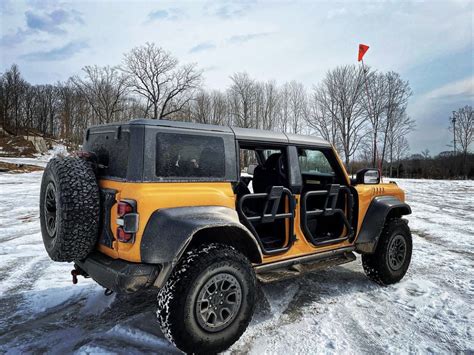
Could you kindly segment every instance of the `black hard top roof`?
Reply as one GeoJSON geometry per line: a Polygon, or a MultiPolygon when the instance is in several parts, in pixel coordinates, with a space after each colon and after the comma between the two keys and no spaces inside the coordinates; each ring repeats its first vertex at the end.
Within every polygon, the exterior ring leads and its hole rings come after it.
{"type": "Polygon", "coordinates": [[[131,125],[141,125],[156,126],[197,130],[218,132],[229,133],[233,133],[238,141],[247,142],[268,142],[303,145],[307,145],[330,146],[330,143],[319,137],[278,132],[258,129],[233,127],[196,123],[177,121],[147,119],[135,119],[127,123],[131,125]]]}

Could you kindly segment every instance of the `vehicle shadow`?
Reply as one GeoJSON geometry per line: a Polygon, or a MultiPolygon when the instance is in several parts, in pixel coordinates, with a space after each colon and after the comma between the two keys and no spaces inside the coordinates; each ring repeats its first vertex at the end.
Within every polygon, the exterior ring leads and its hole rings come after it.
{"type": "MultiPolygon", "coordinates": [[[[40,291],[32,290],[1,298],[1,303],[10,308],[3,316],[0,327],[0,352],[11,350],[22,352],[84,352],[145,353],[179,353],[165,338],[159,328],[156,316],[156,291],[151,290],[131,295],[119,295],[105,296],[102,289],[97,285],[89,284],[72,293],[68,287],[40,291]],[[29,312],[22,312],[28,300],[36,299],[41,300],[62,293],[71,293],[65,301],[52,307],[39,308],[29,312]]],[[[367,279],[361,270],[355,264],[355,270],[341,266],[296,278],[259,286],[255,315],[250,326],[251,327],[285,313],[285,322],[294,322],[302,316],[307,306],[327,298],[336,297],[342,293],[366,292],[378,287],[367,279]]]]}
{"type": "Polygon", "coordinates": [[[325,301],[329,299],[343,295],[347,297],[354,293],[363,293],[372,291],[380,286],[370,281],[365,275],[359,262],[354,264],[345,266],[339,266],[315,272],[309,273],[301,277],[261,285],[259,301],[252,324],[257,324],[283,314],[287,315],[286,321],[291,322],[296,321],[304,315],[307,306],[325,301]]]}

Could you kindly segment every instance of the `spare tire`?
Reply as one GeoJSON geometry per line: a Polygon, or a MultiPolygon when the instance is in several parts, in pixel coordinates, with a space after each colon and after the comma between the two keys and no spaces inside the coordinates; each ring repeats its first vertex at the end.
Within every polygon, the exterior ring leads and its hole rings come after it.
{"type": "Polygon", "coordinates": [[[90,163],[77,157],[52,158],[47,165],[42,178],[40,197],[40,219],[43,241],[47,252],[52,260],[69,262],[84,259],[92,250],[97,241],[99,229],[100,197],[99,189],[94,172],[90,163]]]}

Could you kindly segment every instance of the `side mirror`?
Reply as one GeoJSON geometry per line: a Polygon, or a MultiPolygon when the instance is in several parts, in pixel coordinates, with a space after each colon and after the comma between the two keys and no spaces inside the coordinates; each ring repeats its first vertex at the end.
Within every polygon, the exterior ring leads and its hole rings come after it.
{"type": "Polygon", "coordinates": [[[249,164],[248,168],[247,169],[247,173],[250,175],[254,175],[254,171],[257,166],[256,164],[249,164]]]}
{"type": "Polygon", "coordinates": [[[356,184],[379,184],[380,182],[380,173],[378,169],[370,168],[366,169],[359,170],[356,174],[356,184]]]}

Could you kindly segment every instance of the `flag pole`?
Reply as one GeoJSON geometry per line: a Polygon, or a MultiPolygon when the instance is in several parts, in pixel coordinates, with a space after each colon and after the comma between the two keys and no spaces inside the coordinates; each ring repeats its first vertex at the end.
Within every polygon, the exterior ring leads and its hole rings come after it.
{"type": "MultiPolygon", "coordinates": [[[[366,47],[364,52],[362,54],[361,51],[361,44],[359,47],[359,61],[361,62],[362,68],[364,75],[364,79],[367,97],[368,105],[368,111],[369,117],[372,117],[371,106],[371,102],[370,95],[368,87],[368,80],[367,73],[364,62],[363,57],[368,49],[368,46],[366,47]]],[[[379,171],[380,176],[382,181],[383,177],[381,176],[383,175],[381,169],[381,162],[378,156],[377,149],[377,143],[375,140],[373,150],[374,148],[374,154],[376,167],[379,171]]]]}
{"type": "MultiPolygon", "coordinates": [[[[372,113],[371,110],[372,110],[369,90],[368,87],[368,82],[367,71],[366,71],[363,58],[361,60],[362,69],[364,74],[364,82],[367,96],[368,106],[368,111],[369,117],[372,117],[372,113]]],[[[377,165],[374,167],[377,167],[378,163],[377,146],[377,142],[374,142],[374,155],[375,159],[374,163],[377,165]]]]}

